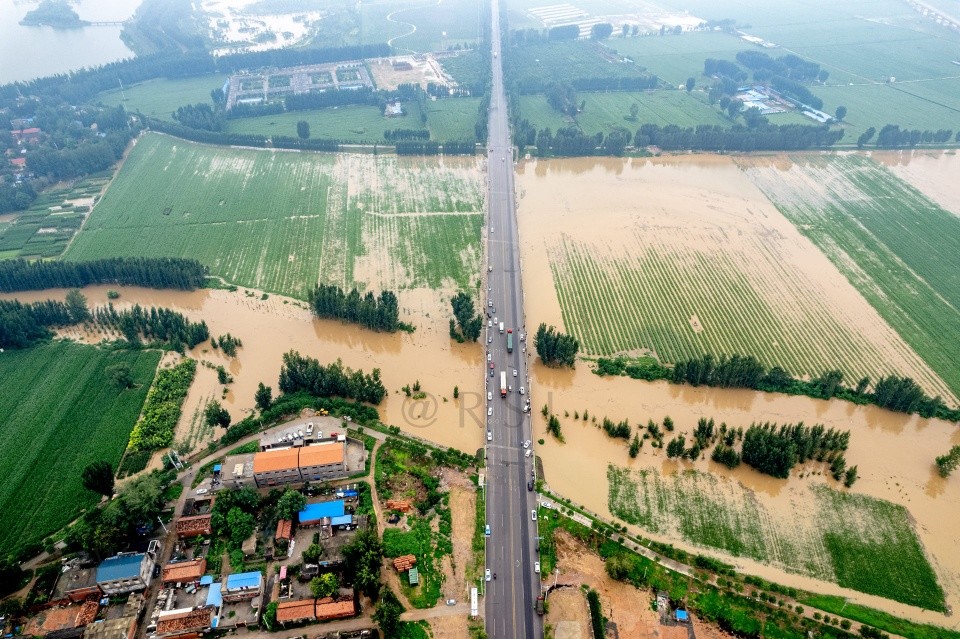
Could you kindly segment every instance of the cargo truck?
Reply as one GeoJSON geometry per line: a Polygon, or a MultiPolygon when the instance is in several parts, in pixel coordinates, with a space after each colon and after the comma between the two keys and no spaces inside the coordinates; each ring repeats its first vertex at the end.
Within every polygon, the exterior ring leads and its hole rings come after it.
{"type": "Polygon", "coordinates": [[[500,388],[501,395],[504,399],[507,393],[507,389],[506,372],[501,370],[500,381],[500,388]]]}
{"type": "Polygon", "coordinates": [[[499,322],[499,331],[502,335],[504,332],[504,322],[499,322]]]}
{"type": "Polygon", "coordinates": [[[512,354],[513,348],[513,339],[512,328],[507,333],[507,352],[512,354]]]}

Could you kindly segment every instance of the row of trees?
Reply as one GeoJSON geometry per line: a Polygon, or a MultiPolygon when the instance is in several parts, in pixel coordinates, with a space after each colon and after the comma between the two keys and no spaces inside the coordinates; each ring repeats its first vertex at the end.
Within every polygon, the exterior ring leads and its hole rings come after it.
{"type": "Polygon", "coordinates": [[[622,156],[630,145],[640,148],[652,145],[666,150],[748,151],[761,150],[798,150],[829,147],[843,137],[843,130],[832,130],[826,126],[798,125],[771,125],[760,115],[758,120],[748,117],[754,114],[750,111],[746,116],[747,126],[724,127],[717,125],[699,125],[694,128],[682,128],[675,125],[662,126],[644,123],[633,135],[624,127],[616,126],[605,136],[601,133],[587,135],[574,126],[561,128],[554,133],[548,128],[537,130],[526,118],[515,125],[516,136],[522,152],[525,147],[533,145],[539,157],[556,156],[564,157],[598,155],[622,156]]]}
{"type": "Polygon", "coordinates": [[[401,140],[395,142],[395,153],[398,155],[473,155],[476,151],[476,144],[472,141],[447,141],[442,143],[434,141],[401,140]]]}
{"type": "Polygon", "coordinates": [[[230,133],[191,128],[180,124],[146,117],[146,122],[151,130],[188,140],[203,143],[220,145],[303,150],[336,152],[340,150],[341,141],[329,139],[306,139],[290,136],[274,136],[270,137],[254,134],[230,133]]]}
{"type": "Polygon", "coordinates": [[[475,311],[473,298],[464,291],[460,291],[450,299],[454,318],[450,318],[450,337],[460,342],[468,341],[476,342],[480,336],[483,324],[483,317],[475,311]]]}
{"type": "Polygon", "coordinates": [[[633,143],[637,148],[652,145],[668,150],[750,151],[759,150],[800,150],[816,148],[827,148],[843,138],[843,130],[832,130],[827,126],[802,125],[796,124],[780,125],[758,122],[754,127],[737,125],[730,127],[715,125],[699,125],[694,128],[684,128],[674,125],[663,126],[648,124],[641,126],[634,136],[633,143]]]}
{"type": "Polygon", "coordinates": [[[426,129],[414,129],[396,128],[392,129],[384,130],[384,139],[388,141],[411,140],[430,140],[430,131],[426,129]]]}
{"type": "Polygon", "coordinates": [[[291,351],[283,355],[283,362],[279,377],[279,388],[285,395],[303,391],[317,397],[338,397],[366,402],[378,405],[386,395],[386,390],[380,378],[380,368],[375,368],[369,375],[360,370],[355,371],[345,366],[339,358],[335,363],[324,366],[316,359],[302,356],[297,351],[291,351]]]}
{"type": "Polygon", "coordinates": [[[83,318],[76,319],[66,303],[51,300],[26,304],[16,300],[0,300],[0,349],[24,348],[53,335],[48,327],[57,327],[70,325],[83,321],[83,318]]]}
{"type": "Polygon", "coordinates": [[[836,397],[860,404],[872,404],[898,412],[917,413],[924,417],[936,417],[952,421],[960,421],[960,409],[947,407],[940,396],[930,398],[912,378],[892,375],[882,377],[871,387],[870,377],[862,377],[852,386],[843,386],[844,374],[839,370],[829,370],[809,380],[796,379],[784,367],[774,366],[768,369],[753,356],[736,355],[715,357],[710,354],[678,361],[671,368],[652,360],[630,361],[624,358],[598,358],[595,372],[600,375],[622,375],[649,381],[664,379],[675,383],[730,388],[746,388],[768,392],[778,392],[824,399],[836,397]]]}
{"type": "Polygon", "coordinates": [[[399,319],[399,306],[396,294],[388,290],[382,291],[377,297],[370,291],[362,296],[355,287],[347,294],[340,287],[333,285],[318,285],[309,295],[309,301],[314,314],[321,318],[339,319],[360,325],[366,328],[377,331],[394,332],[405,327],[399,319]]]}
{"type": "Polygon", "coordinates": [[[742,65],[752,70],[755,81],[764,81],[775,76],[779,76],[800,82],[826,81],[829,73],[821,69],[819,64],[804,59],[794,54],[788,54],[774,59],[765,53],[754,50],[747,50],[737,53],[736,60],[742,65]]]}
{"type": "Polygon", "coordinates": [[[12,292],[53,288],[80,288],[95,284],[107,284],[140,286],[161,289],[193,290],[203,286],[208,269],[197,260],[178,258],[150,258],[128,257],[79,262],[59,261],[28,261],[21,259],[0,261],[0,292],[12,292]]]}
{"type": "Polygon", "coordinates": [[[205,321],[193,322],[180,313],[169,309],[152,307],[148,309],[137,304],[130,309],[118,310],[109,302],[107,306],[95,308],[90,318],[91,324],[102,329],[113,329],[122,333],[127,341],[133,344],[139,344],[144,341],[150,344],[169,346],[174,350],[182,352],[184,347],[192,348],[211,337],[205,321]]]}
{"type": "Polygon", "coordinates": [[[573,367],[579,348],[579,342],[575,337],[559,332],[553,326],[547,327],[545,323],[541,323],[535,335],[534,342],[536,351],[541,360],[548,365],[559,365],[573,367]]]}
{"type": "MultiPolygon", "coordinates": [[[[955,137],[951,129],[942,129],[935,131],[927,130],[921,131],[916,129],[912,130],[902,129],[897,125],[887,124],[877,133],[876,146],[883,148],[915,147],[920,144],[944,144],[950,142],[952,137],[954,142],[960,142],[960,130],[955,137]]],[[[873,133],[865,138],[861,144],[858,139],[858,146],[862,146],[867,143],[873,133]]],[[[866,131],[861,137],[866,136],[866,131]]]]}

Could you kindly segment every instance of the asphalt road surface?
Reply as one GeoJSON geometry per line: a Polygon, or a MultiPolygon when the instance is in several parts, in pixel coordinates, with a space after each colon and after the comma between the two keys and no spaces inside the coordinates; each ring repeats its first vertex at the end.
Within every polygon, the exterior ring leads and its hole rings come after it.
{"type": "Polygon", "coordinates": [[[489,637],[497,639],[516,637],[531,639],[542,636],[542,623],[534,610],[540,587],[539,575],[535,573],[537,524],[531,518],[536,505],[535,493],[527,488],[533,478],[533,444],[526,450],[523,443],[532,439],[529,414],[523,410],[529,395],[527,341],[519,340],[525,331],[514,190],[513,155],[503,81],[500,48],[499,0],[492,0],[492,90],[489,114],[488,166],[487,285],[485,341],[488,357],[484,364],[488,407],[487,428],[486,513],[490,534],[486,539],[486,566],[492,577],[485,584],[486,631],[489,637]],[[509,389],[505,398],[501,396],[501,373],[505,373],[509,389]],[[513,334],[513,353],[507,353],[507,331],[513,334]]]}

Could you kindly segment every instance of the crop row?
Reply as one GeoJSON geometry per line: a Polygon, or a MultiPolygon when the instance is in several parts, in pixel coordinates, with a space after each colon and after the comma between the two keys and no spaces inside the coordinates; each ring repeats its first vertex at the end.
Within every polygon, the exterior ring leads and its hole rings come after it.
{"type": "Polygon", "coordinates": [[[551,251],[551,263],[565,326],[579,338],[586,353],[604,355],[650,349],[663,361],[675,361],[710,353],[717,355],[738,353],[754,355],[766,365],[782,365],[795,375],[816,375],[838,366],[852,379],[897,371],[890,370],[896,345],[876,345],[842,321],[808,284],[803,275],[757,241],[747,249],[723,248],[708,233],[696,238],[697,249],[685,248],[638,235],[630,249],[615,256],[603,254],[594,247],[568,239],[551,251]],[[695,315],[702,329],[699,333],[690,322],[695,315]]]}
{"type": "Polygon", "coordinates": [[[960,396],[960,325],[956,321],[956,308],[960,301],[960,220],[935,204],[882,167],[860,157],[831,157],[814,161],[806,159],[795,165],[786,180],[780,171],[753,169],[747,172],[787,218],[815,243],[871,304],[942,380],[922,379],[917,380],[945,395],[960,396]],[[826,191],[821,200],[808,201],[801,192],[810,179],[822,184],[826,191]]]}
{"type": "Polygon", "coordinates": [[[0,548],[11,552],[42,539],[66,524],[84,508],[96,503],[99,497],[83,488],[80,477],[84,467],[93,461],[104,460],[117,465],[154,375],[161,354],[151,351],[109,351],[63,342],[56,342],[24,350],[7,352],[0,357],[0,440],[7,451],[17,451],[0,458],[0,548]],[[105,373],[106,367],[123,363],[129,365],[135,384],[133,388],[121,389],[105,373]]]}

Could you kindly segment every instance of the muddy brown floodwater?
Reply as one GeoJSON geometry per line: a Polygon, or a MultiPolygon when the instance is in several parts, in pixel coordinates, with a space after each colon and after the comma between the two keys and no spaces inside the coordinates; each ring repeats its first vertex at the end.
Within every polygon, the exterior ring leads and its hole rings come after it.
{"type": "Polygon", "coordinates": [[[916,150],[895,152],[874,152],[871,156],[874,160],[887,167],[896,175],[909,183],[944,208],[956,215],[960,216],[960,155],[954,150],[946,151],[916,150]]]}
{"type": "MultiPolygon", "coordinates": [[[[161,291],[143,288],[94,286],[83,289],[90,305],[105,305],[109,287],[118,290],[122,296],[113,303],[118,308],[139,304],[166,307],[180,312],[194,321],[205,320],[213,337],[229,332],[244,343],[233,359],[209,348],[209,341],[196,347],[189,354],[200,361],[223,366],[235,378],[223,402],[235,422],[253,410],[255,389],[260,382],[273,387],[275,397],[283,353],[294,350],[328,364],[341,357],[345,365],[368,373],[379,367],[389,395],[378,408],[383,420],[413,434],[471,453],[482,445],[482,425],[485,418],[481,379],[484,354],[479,344],[458,344],[449,338],[446,315],[442,312],[448,293],[420,290],[402,291],[398,294],[404,320],[417,325],[415,333],[378,333],[336,321],[314,319],[303,302],[274,295],[263,301],[259,292],[250,297],[242,290],[161,291]],[[427,398],[417,402],[406,398],[400,388],[419,380],[427,398]],[[459,386],[460,399],[453,400],[454,385],[459,386]]],[[[220,398],[221,388],[212,369],[200,366],[183,414],[178,434],[206,398],[220,398]]],[[[61,289],[1,295],[27,302],[48,299],[63,299],[67,291],[61,289]]],[[[76,339],[90,339],[75,328],[62,333],[76,339]]]]}
{"type": "MultiPolygon", "coordinates": [[[[576,370],[553,370],[534,363],[531,370],[533,437],[546,439],[537,451],[543,458],[546,480],[553,491],[609,518],[607,464],[669,474],[692,468],[729,477],[743,484],[775,517],[811,507],[809,485],[827,481],[818,476],[777,480],[742,466],[733,472],[709,461],[680,464],[667,460],[664,451],[645,446],[636,460],[630,460],[625,442],[608,438],[598,427],[571,418],[575,410],[618,421],[627,418],[634,426],[669,415],[688,436],[701,416],[745,428],[753,422],[802,422],[851,431],[848,465],[859,465],[860,477],[852,491],[904,505],[913,518],[915,527],[952,607],[960,605],[960,540],[955,532],[960,519],[960,481],[940,479],[932,460],[960,442],[957,425],[847,403],[740,390],[697,388],[619,378],[602,378],[592,373],[587,362],[578,362],[576,370]],[[538,409],[545,404],[560,417],[566,443],[561,444],[546,434],[546,424],[538,409]]],[[[691,218],[703,221],[725,214],[724,208],[739,195],[745,208],[764,211],[764,224],[802,240],[794,228],[771,221],[779,213],[735,168],[729,157],[695,156],[641,161],[576,159],[522,164],[518,176],[519,218],[528,330],[542,322],[563,327],[560,305],[551,274],[546,237],[558,232],[619,245],[615,230],[630,224],[638,208],[611,193],[633,182],[632,198],[643,198],[647,208],[666,218],[691,218]],[[591,225],[576,219],[581,203],[590,210],[591,225]],[[659,179],[636,179],[636,170],[659,172],[659,179]],[[718,193],[704,202],[703,189],[718,193]]],[[[840,595],[893,613],[931,622],[943,622],[942,614],[921,611],[741,558],[732,558],[742,568],[777,582],[840,595]]],[[[851,302],[862,316],[876,314],[825,259],[819,252],[809,256],[818,266],[811,277],[836,274],[829,285],[828,302],[842,307],[847,293],[859,298],[848,301],[842,315],[849,317],[851,302]]],[[[895,342],[900,338],[881,325],[883,338],[895,342]]],[[[660,540],[693,550],[693,546],[673,538],[660,540]]],[[[739,229],[734,229],[729,241],[742,242],[739,229]]]]}

